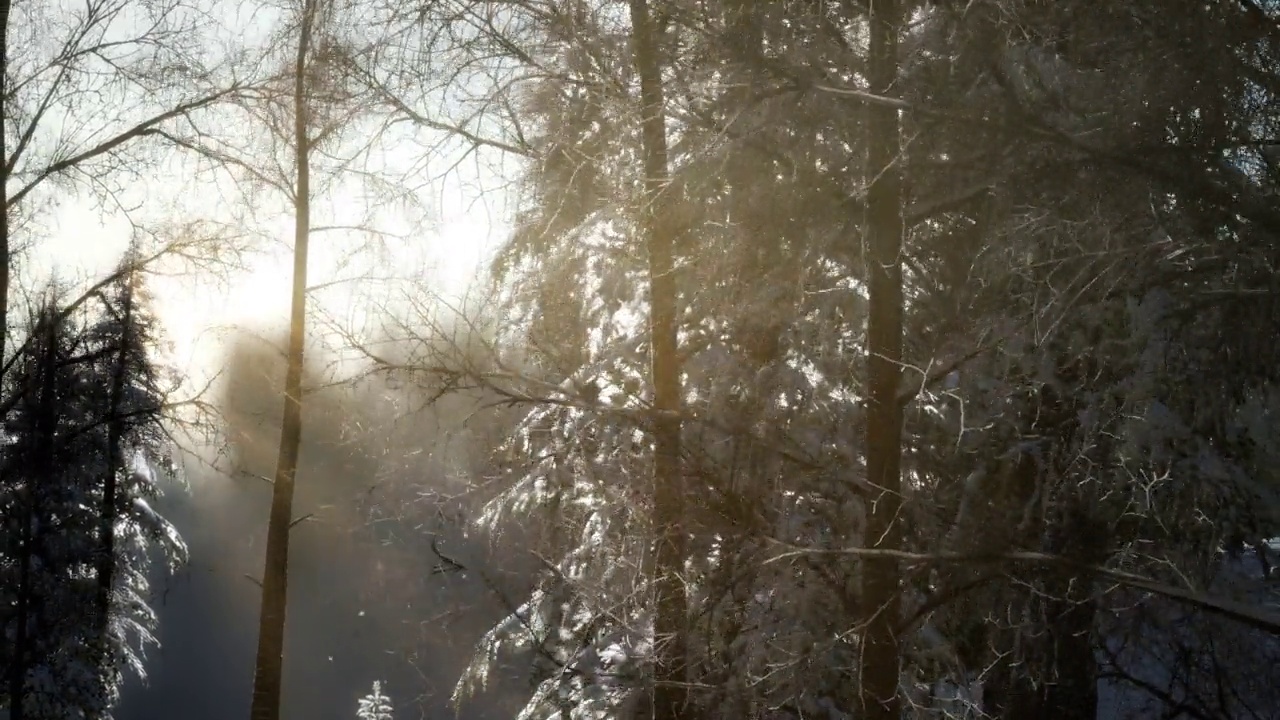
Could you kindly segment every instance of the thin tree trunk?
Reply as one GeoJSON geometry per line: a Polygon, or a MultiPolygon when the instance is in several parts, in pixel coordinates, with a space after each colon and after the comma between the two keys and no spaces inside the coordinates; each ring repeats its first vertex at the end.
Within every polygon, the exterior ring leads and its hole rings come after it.
{"type": "Polygon", "coordinates": [[[681,462],[681,386],[676,317],[677,299],[674,272],[674,239],[660,208],[669,177],[661,68],[647,0],[630,0],[635,65],[640,81],[645,182],[644,239],[648,255],[650,292],[651,378],[654,385],[654,489],[655,525],[657,533],[654,561],[656,613],[654,622],[655,670],[652,710],[654,720],[673,720],[684,715],[688,702],[686,671],[687,596],[680,573],[686,556],[683,521],[684,492],[681,462]]]}
{"type": "Polygon", "coordinates": [[[94,611],[97,623],[95,638],[98,643],[98,662],[104,665],[109,661],[110,645],[109,636],[112,589],[114,585],[116,556],[114,529],[118,513],[118,474],[121,468],[121,446],[124,423],[121,412],[126,380],[129,373],[128,365],[133,326],[133,293],[131,283],[133,278],[129,277],[125,281],[121,319],[121,331],[111,387],[109,392],[107,425],[108,431],[106,467],[103,478],[103,494],[99,517],[99,536],[101,545],[97,565],[97,585],[94,611]]]}
{"type": "MultiPolygon", "coordinates": [[[[903,296],[900,252],[903,232],[899,116],[896,108],[871,104],[867,109],[868,150],[866,176],[868,181],[866,230],[869,249],[868,371],[866,393],[869,403],[865,433],[868,480],[881,489],[868,508],[865,540],[871,547],[893,549],[900,545],[901,470],[902,416],[898,395],[903,328],[903,296]]],[[[900,720],[900,705],[897,695],[900,669],[900,652],[895,630],[899,613],[899,568],[895,562],[864,563],[862,601],[865,631],[860,667],[860,703],[863,717],[873,720],[900,720]]],[[[895,0],[873,0],[870,5],[869,93],[889,95],[897,74],[898,37],[902,13],[895,0]]]]}
{"type": "Polygon", "coordinates": [[[7,72],[8,46],[7,42],[11,7],[11,0],[0,0],[0,381],[2,381],[8,328],[7,318],[9,289],[11,269],[7,183],[9,174],[7,170],[9,154],[7,142],[7,108],[2,100],[8,94],[7,72]]]}
{"type": "Polygon", "coordinates": [[[260,615],[260,622],[251,713],[251,720],[278,720],[281,713],[282,679],[287,597],[288,559],[294,485],[298,463],[302,425],[302,374],[304,357],[306,284],[310,215],[307,59],[317,0],[304,0],[296,59],[294,92],[296,161],[295,220],[295,241],[290,330],[281,436],[269,521],[260,615]]]}
{"type": "Polygon", "coordinates": [[[15,633],[9,679],[9,720],[25,720],[25,705],[26,676],[31,663],[31,655],[29,627],[33,610],[32,601],[31,575],[35,538],[32,528],[33,521],[39,514],[38,494],[32,484],[48,480],[52,470],[55,450],[54,441],[58,417],[55,394],[56,386],[58,323],[52,311],[37,327],[35,332],[44,334],[45,345],[38,365],[40,384],[35,425],[36,437],[35,457],[24,487],[26,497],[19,543],[19,577],[16,602],[15,633]]]}

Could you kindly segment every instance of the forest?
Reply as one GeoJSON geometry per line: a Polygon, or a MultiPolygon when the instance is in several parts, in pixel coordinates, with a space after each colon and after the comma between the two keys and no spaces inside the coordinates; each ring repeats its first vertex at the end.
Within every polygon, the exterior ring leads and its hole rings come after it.
{"type": "Polygon", "coordinates": [[[0,0],[0,716],[3,720],[336,719],[693,720],[1280,720],[1280,409],[1280,0],[0,0]]]}

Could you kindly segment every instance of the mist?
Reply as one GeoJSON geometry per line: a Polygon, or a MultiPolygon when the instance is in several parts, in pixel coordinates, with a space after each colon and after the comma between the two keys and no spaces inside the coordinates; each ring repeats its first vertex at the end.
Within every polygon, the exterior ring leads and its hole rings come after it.
{"type": "MultiPolygon", "coordinates": [[[[449,700],[455,683],[482,633],[510,611],[499,596],[520,597],[528,582],[511,569],[523,564],[518,557],[504,560],[495,539],[467,533],[466,518],[476,505],[467,492],[472,477],[482,472],[499,418],[479,411],[480,396],[452,394],[430,401],[413,386],[391,386],[375,375],[333,385],[338,374],[353,372],[320,347],[308,353],[306,387],[319,388],[307,395],[291,551],[283,718],[349,717],[376,679],[396,705],[396,717],[510,718],[519,704],[519,675],[454,709],[449,700]],[[441,554],[465,567],[459,570],[432,550],[433,537],[441,554]]],[[[211,396],[223,418],[225,436],[190,455],[184,464],[187,487],[171,488],[160,508],[178,528],[190,547],[190,562],[168,577],[157,569],[155,587],[159,647],[148,652],[146,682],[133,681],[125,690],[117,718],[143,720],[171,715],[175,708],[192,720],[244,716],[251,696],[263,554],[282,403],[284,332],[279,328],[241,329],[229,341],[218,364],[225,369],[211,396]]]]}

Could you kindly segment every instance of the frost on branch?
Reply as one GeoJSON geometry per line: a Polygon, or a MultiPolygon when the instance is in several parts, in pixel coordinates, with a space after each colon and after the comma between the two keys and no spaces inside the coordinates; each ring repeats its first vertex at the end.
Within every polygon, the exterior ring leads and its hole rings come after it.
{"type": "Polygon", "coordinates": [[[358,700],[357,715],[358,720],[393,720],[393,708],[389,697],[382,693],[382,686],[380,681],[373,681],[371,693],[358,700]]]}

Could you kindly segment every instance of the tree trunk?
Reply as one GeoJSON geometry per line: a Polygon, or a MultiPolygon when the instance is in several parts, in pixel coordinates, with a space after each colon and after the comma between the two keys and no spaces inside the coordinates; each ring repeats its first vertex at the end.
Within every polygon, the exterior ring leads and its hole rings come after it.
{"type": "MultiPolygon", "coordinates": [[[[124,426],[121,410],[126,381],[129,374],[128,362],[133,338],[134,307],[132,287],[133,276],[125,278],[119,344],[109,396],[107,425],[108,431],[106,465],[102,482],[103,493],[99,516],[99,533],[100,545],[97,563],[97,584],[94,611],[97,624],[95,638],[100,645],[96,650],[99,662],[103,665],[109,661],[109,634],[112,590],[114,585],[116,555],[114,529],[118,513],[118,475],[121,469],[121,448],[124,426]]],[[[104,682],[103,693],[107,690],[104,682]]]]}
{"type": "Polygon", "coordinates": [[[652,709],[654,720],[673,720],[682,716],[688,704],[686,677],[687,595],[680,575],[685,558],[680,408],[682,403],[677,331],[677,293],[674,272],[674,239],[660,209],[669,178],[661,67],[647,0],[630,0],[634,61],[640,81],[645,188],[644,229],[648,258],[650,291],[651,379],[654,385],[654,518],[657,534],[654,560],[656,613],[654,622],[655,670],[652,709]]]}
{"type": "MultiPolygon", "coordinates": [[[[867,107],[867,182],[866,232],[869,249],[869,313],[867,334],[868,360],[866,394],[869,403],[865,434],[868,481],[880,488],[878,496],[870,498],[864,542],[875,548],[897,548],[900,544],[901,531],[897,515],[901,504],[901,477],[902,413],[898,399],[903,328],[903,296],[900,252],[903,232],[899,116],[896,108],[877,105],[867,107]]],[[[899,569],[894,562],[864,563],[862,603],[865,624],[859,691],[862,716],[871,720],[898,720],[900,715],[898,696],[900,654],[895,629],[899,613],[899,569]]],[[[876,0],[870,4],[869,93],[890,95],[897,75],[897,52],[901,10],[895,0],[876,0]]]]}
{"type": "Polygon", "coordinates": [[[58,320],[55,311],[49,311],[34,332],[44,334],[45,346],[41,348],[41,357],[36,365],[40,382],[35,429],[36,435],[35,456],[24,481],[27,501],[23,509],[23,523],[19,533],[19,577],[16,602],[15,634],[9,678],[9,720],[23,720],[25,716],[26,675],[32,661],[29,630],[33,612],[38,612],[39,605],[32,606],[31,572],[36,538],[32,530],[33,521],[41,515],[38,492],[33,488],[33,484],[49,481],[55,459],[55,434],[57,429],[58,413],[56,393],[57,381],[58,320]]]}
{"type": "Polygon", "coordinates": [[[1050,622],[1048,636],[1051,642],[1052,673],[1041,688],[1040,700],[1041,712],[1034,717],[1050,717],[1065,720],[1096,720],[1098,704],[1097,682],[1098,678],[1098,664],[1094,649],[1094,631],[1096,606],[1086,592],[1092,584],[1087,578],[1063,578],[1054,589],[1062,597],[1052,597],[1046,600],[1046,616],[1050,622]],[[1086,596],[1080,597],[1081,592],[1072,590],[1083,585],[1086,596]]]}
{"type": "Polygon", "coordinates": [[[287,597],[288,559],[294,485],[298,464],[302,424],[302,381],[305,328],[308,244],[310,227],[310,213],[307,60],[317,0],[304,0],[295,68],[294,102],[295,106],[296,178],[295,203],[295,239],[290,330],[280,444],[269,520],[251,714],[251,720],[278,720],[281,713],[282,679],[287,597]]]}
{"type": "MultiPolygon", "coordinates": [[[[9,149],[7,143],[7,108],[0,101],[0,382],[3,378],[8,325],[7,320],[10,277],[10,250],[7,182],[9,175],[8,169],[9,149]]],[[[7,73],[8,43],[7,41],[11,4],[11,0],[0,0],[0,99],[8,95],[7,73]]]]}
{"type": "Polygon", "coordinates": [[[107,420],[108,433],[106,466],[103,478],[103,494],[99,517],[99,532],[100,544],[97,572],[98,583],[95,606],[98,624],[98,637],[104,644],[108,626],[111,591],[114,579],[115,552],[114,531],[117,508],[118,475],[120,463],[120,445],[122,433],[122,421],[119,415],[126,374],[128,332],[131,319],[131,298],[126,298],[126,306],[124,310],[123,330],[109,397],[109,416],[107,420]]]}
{"type": "MultiPolygon", "coordinates": [[[[1031,660],[1014,667],[1007,659],[997,660],[984,687],[984,712],[991,717],[1003,720],[1036,720],[1040,718],[1060,718],[1064,720],[1096,720],[1098,704],[1098,662],[1094,650],[1094,630],[1096,619],[1096,605],[1090,595],[1092,579],[1058,571],[1045,585],[1042,597],[1031,599],[1033,613],[1044,618],[1042,631],[1030,641],[1031,660]]],[[[1016,630],[1011,632],[1010,642],[1019,642],[1016,630]]]]}

